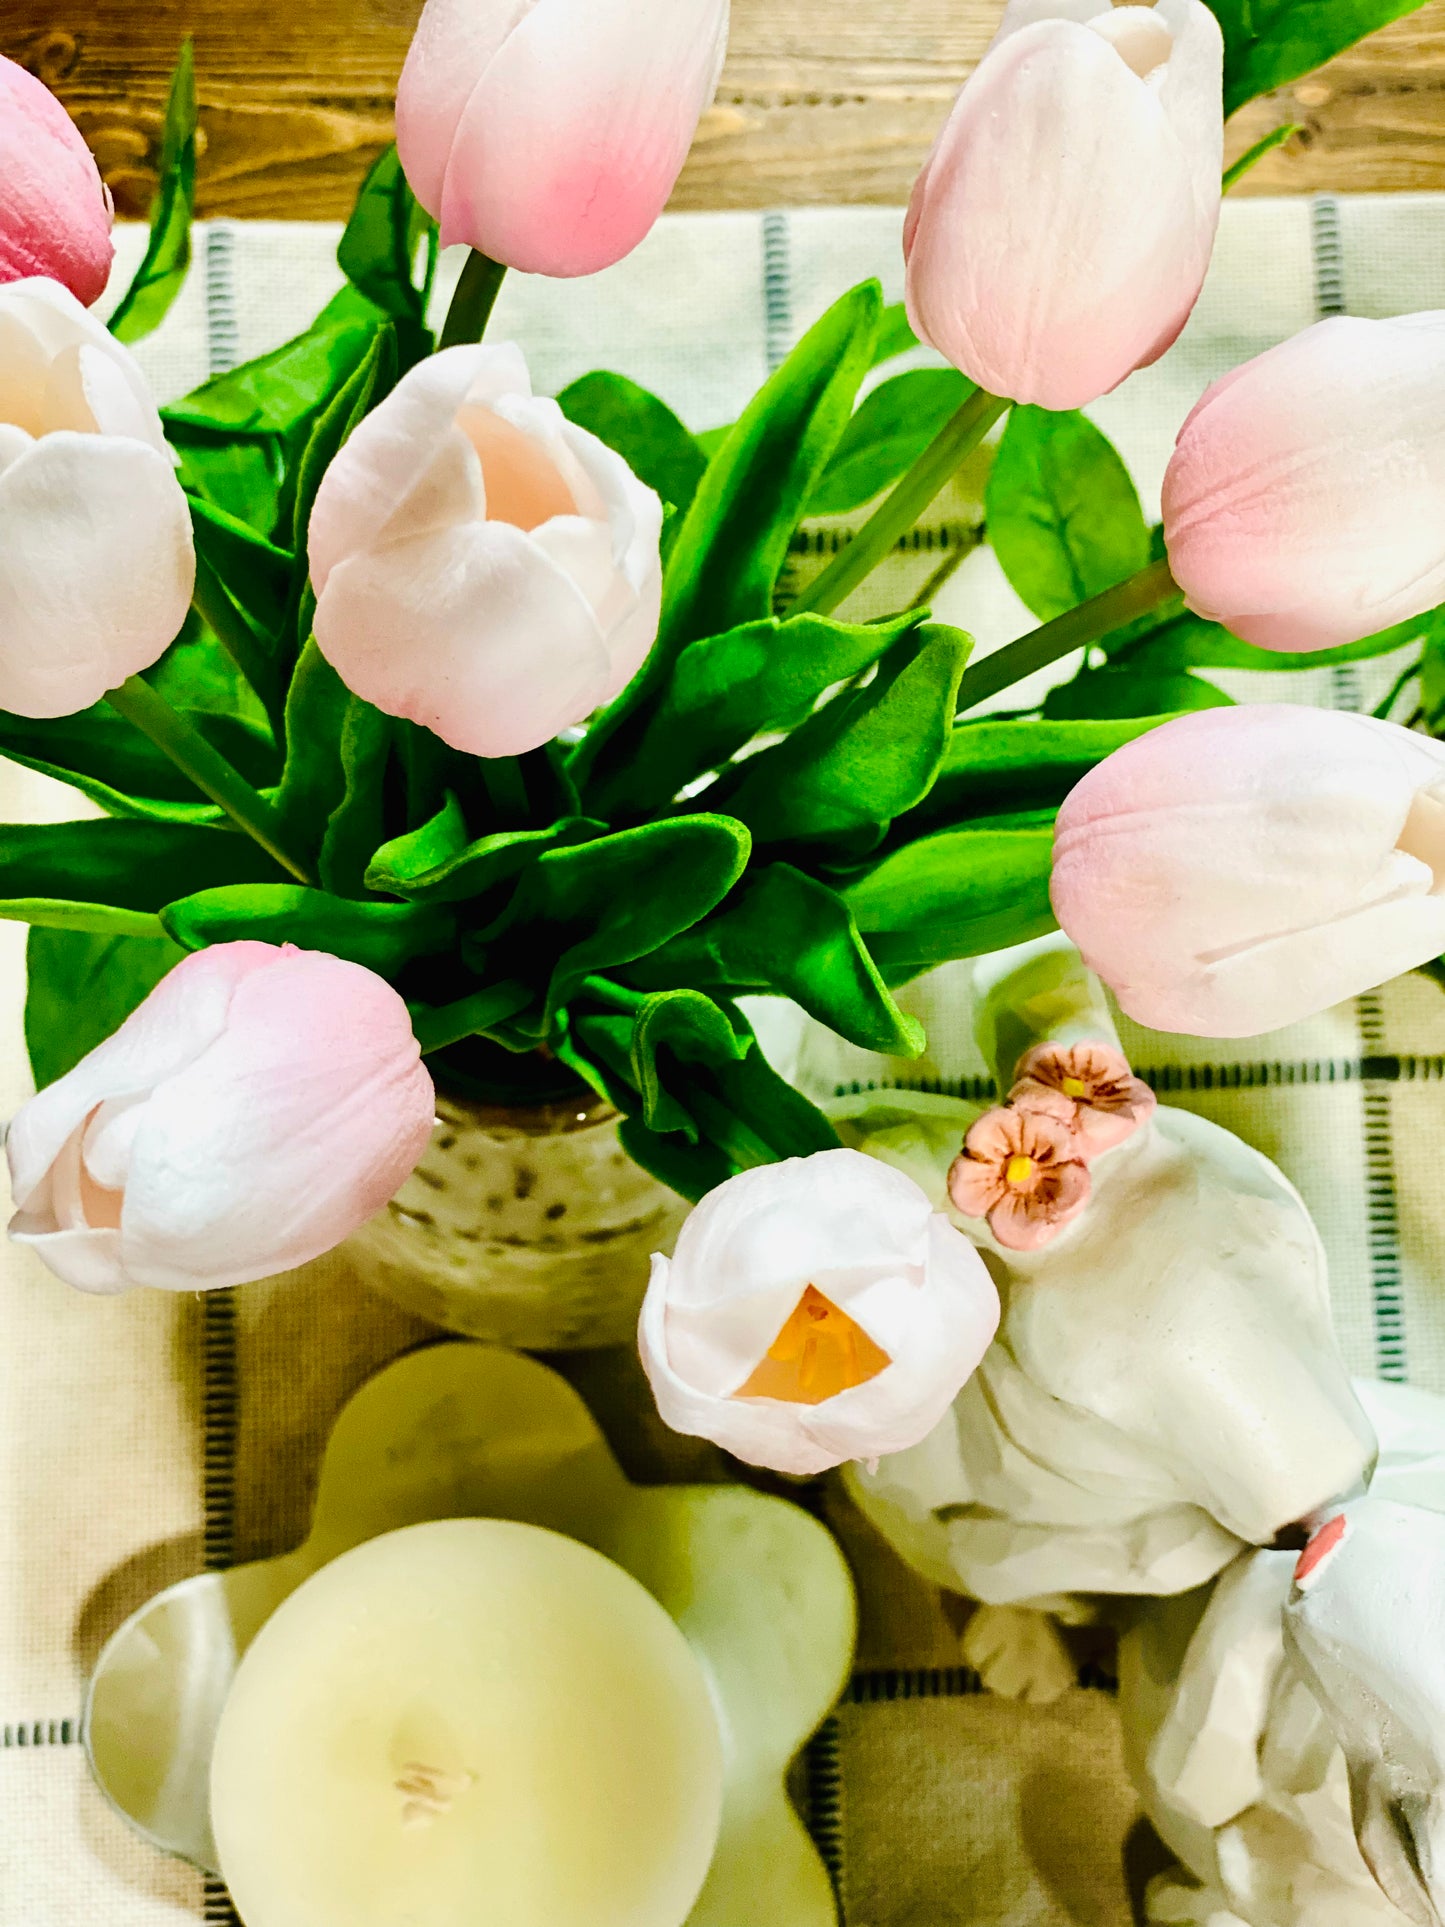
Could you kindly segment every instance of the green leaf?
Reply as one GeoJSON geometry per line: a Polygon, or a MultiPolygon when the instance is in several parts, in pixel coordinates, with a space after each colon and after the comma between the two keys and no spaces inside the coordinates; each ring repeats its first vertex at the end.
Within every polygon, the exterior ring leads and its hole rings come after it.
{"type": "Polygon", "coordinates": [[[884,306],[881,313],[872,356],[872,366],[876,367],[920,346],[919,340],[908,320],[904,301],[884,306]]]}
{"type": "Polygon", "coordinates": [[[1141,672],[1132,664],[1086,671],[1049,692],[1042,706],[1045,718],[1157,718],[1169,712],[1180,712],[1232,705],[1233,699],[1210,683],[1189,673],[1154,675],[1141,672]]]}
{"type": "Polygon", "coordinates": [[[988,535],[1003,570],[1022,601],[1043,621],[1051,620],[1142,569],[1150,559],[1149,534],[1129,472],[1105,436],[1081,414],[1026,406],[1012,409],[993,464],[984,499],[988,535]]]}
{"type": "Polygon", "coordinates": [[[341,738],[353,696],[320,653],[313,636],[302,649],[288,692],[285,719],[286,754],[282,778],[276,801],[282,833],[308,863],[318,862],[326,824],[346,793],[346,774],[341,755],[341,738]]]}
{"type": "Polygon", "coordinates": [[[364,355],[356,361],[349,376],[331,394],[315,422],[299,464],[295,504],[292,548],[299,559],[304,554],[311,513],[322,477],[353,430],[395,383],[397,366],[395,335],[389,326],[375,331],[364,355]]]}
{"type": "Polygon", "coordinates": [[[363,880],[373,854],[386,840],[386,779],[393,748],[392,719],[351,693],[342,720],[339,744],[343,791],[328,817],[321,845],[318,872],[325,889],[345,898],[359,896],[365,887],[363,880]]]}
{"type": "Polygon", "coordinates": [[[350,319],[339,325],[313,326],[281,346],[217,376],[161,411],[168,429],[192,427],[211,432],[283,437],[308,425],[352,375],[373,347],[381,325],[370,319],[350,319]]]}
{"type": "Polygon", "coordinates": [[[863,506],[900,478],[972,393],[975,385],[952,368],[927,368],[901,374],[881,383],[867,395],[849,422],[807,507],[810,515],[837,514],[863,506]]]}
{"type": "Polygon", "coordinates": [[[846,904],[834,891],[788,864],[778,863],[750,871],[722,909],[631,966],[627,974],[646,990],[680,986],[738,994],[759,990],[787,996],[854,1045],[891,1055],[916,1056],[926,1044],[922,1026],[899,1010],[868,953],[846,904]]]}
{"type": "Polygon", "coordinates": [[[606,745],[609,768],[629,761],[636,740],[618,727],[665,684],[674,658],[687,642],[771,615],[773,594],[793,533],[847,423],[858,387],[869,365],[881,307],[878,284],[868,281],[844,296],[815,324],[756,396],[708,466],[673,545],[666,574],[659,638],[641,671],[614,704],[593,724],[571,760],[579,783],[599,767],[599,754],[606,745]]]}
{"type": "Polygon", "coordinates": [[[1445,633],[1445,604],[1351,644],[1312,651],[1273,651],[1242,641],[1218,624],[1188,612],[1173,617],[1140,635],[1133,635],[1123,648],[1116,648],[1112,637],[1103,642],[1115,665],[1124,663],[1141,676],[1162,677],[1197,668],[1287,673],[1340,666],[1369,660],[1445,633]]]}
{"type": "Polygon", "coordinates": [[[1005,824],[989,820],[915,841],[894,852],[842,893],[870,951],[886,979],[895,984],[946,961],[1007,947],[1054,928],[1048,893],[1053,837],[1052,811],[1037,820],[1017,819],[1005,824]]]}
{"type": "Polygon", "coordinates": [[[1103,721],[1042,721],[1031,719],[956,724],[940,773],[924,800],[894,824],[894,834],[917,835],[934,828],[955,827],[968,817],[1055,808],[1086,773],[1112,752],[1167,719],[1167,715],[1103,721]]]}
{"type": "Polygon", "coordinates": [[[435,225],[418,204],[406,180],[395,145],[387,148],[369,170],[337,250],[338,263],[351,284],[387,315],[418,326],[425,322],[426,289],[414,279],[419,249],[434,234],[435,225]]]}
{"type": "Polygon", "coordinates": [[[684,1137],[654,1133],[636,1116],[625,1115],[619,1129],[619,1141],[631,1160],[685,1198],[695,1203],[737,1172],[738,1167],[711,1142],[688,1143],[684,1137]]]}
{"type": "Polygon", "coordinates": [[[569,420],[596,436],[625,460],[640,480],[656,491],[662,501],[684,511],[691,502],[707,464],[700,446],[676,415],[658,397],[621,375],[596,371],[578,379],[557,396],[558,405],[569,420]]]}
{"type": "Polygon", "coordinates": [[[1222,179],[1222,190],[1227,193],[1270,153],[1303,130],[1298,124],[1287,122],[1269,131],[1225,169],[1222,179]]]}
{"type": "Polygon", "coordinates": [[[42,1088],[59,1078],[114,1032],[186,952],[163,935],[149,938],[93,934],[35,926],[27,933],[27,993],[24,1018],[26,1044],[37,1088],[42,1088]]]}
{"type": "Polygon", "coordinates": [[[155,330],[183,287],[190,263],[196,168],[197,103],[192,40],[185,38],[170,87],[165,116],[157,193],[152,206],[149,241],[141,265],[109,322],[110,331],[120,342],[132,343],[155,330]]]}
{"type": "Polygon", "coordinates": [[[378,848],[365,876],[366,887],[421,902],[457,903],[482,896],[516,877],[545,851],[583,842],[606,833],[606,824],[582,817],[564,818],[541,830],[496,832],[475,840],[470,839],[462,809],[455,796],[449,794],[441,811],[421,827],[378,848]]]}
{"type": "Polygon", "coordinates": [[[172,898],[222,883],[284,880],[284,873],[251,839],[227,829],[188,824],[110,819],[40,825],[11,824],[0,837],[0,917],[103,934],[157,936],[163,933],[156,914],[172,898]]]}
{"type": "Polygon", "coordinates": [[[489,947],[488,976],[535,980],[538,964],[551,963],[541,1036],[550,1030],[556,1011],[587,975],[646,956],[716,907],[740,876],[748,858],[749,839],[743,826],[725,817],[699,814],[654,822],[583,843],[544,850],[526,870],[502,922],[484,934],[489,947]]]}
{"type": "Polygon", "coordinates": [[[1415,10],[1422,0],[1209,0],[1224,34],[1224,110],[1228,117],[1252,99],[1287,85],[1383,26],[1415,10]]]}
{"type": "Polygon", "coordinates": [[[283,625],[295,556],[259,535],[249,524],[208,501],[193,495],[188,499],[197,554],[205,559],[260,639],[273,644],[283,625]]]}
{"type": "Polygon", "coordinates": [[[160,915],[166,932],[188,950],[244,939],[329,952],[362,965],[390,979],[412,958],[448,951],[456,940],[455,918],[441,908],[422,905],[348,901],[328,893],[294,884],[246,884],[205,889],[171,901],[160,915]]]}
{"type": "Polygon", "coordinates": [[[826,691],[869,668],[906,631],[918,625],[918,611],[909,611],[877,623],[850,624],[811,614],[785,618],[769,617],[687,645],[678,657],[672,675],[643,726],[637,749],[627,764],[611,768],[610,780],[589,787],[589,802],[606,815],[642,813],[671,799],[686,783],[720,765],[759,734],[801,723],[826,691]]]}
{"type": "MultiPolygon", "coordinates": [[[[0,713],[0,752],[15,762],[69,784],[114,816],[216,823],[221,812],[143,733],[103,702],[89,710],[57,719],[36,720],[0,713]]],[[[271,740],[253,725],[237,717],[200,710],[182,710],[183,715],[258,789],[276,781],[277,752],[271,740]]]]}
{"type": "Polygon", "coordinates": [[[928,623],[901,636],[884,655],[871,682],[842,692],[783,741],[736,766],[735,775],[720,780],[716,802],[748,825],[759,842],[810,841],[881,826],[920,801],[934,783],[951,739],[958,686],[972,643],[962,631],[928,623]]]}

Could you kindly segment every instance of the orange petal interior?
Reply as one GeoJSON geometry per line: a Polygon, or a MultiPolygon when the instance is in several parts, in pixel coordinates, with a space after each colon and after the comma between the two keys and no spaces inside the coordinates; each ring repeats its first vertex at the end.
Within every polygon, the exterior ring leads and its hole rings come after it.
{"type": "Polygon", "coordinates": [[[877,1377],[892,1361],[858,1324],[810,1283],[761,1363],[733,1396],[768,1398],[813,1406],[877,1377]]]}

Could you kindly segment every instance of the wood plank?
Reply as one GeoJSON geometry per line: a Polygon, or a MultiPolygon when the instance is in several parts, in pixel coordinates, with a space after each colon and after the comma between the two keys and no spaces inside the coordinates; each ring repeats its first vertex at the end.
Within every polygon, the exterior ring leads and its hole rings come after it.
{"type": "MultiPolygon", "coordinates": [[[[119,0],[0,0],[0,49],[38,72],[58,92],[92,142],[123,214],[143,213],[152,192],[164,87],[183,31],[195,30],[203,133],[200,210],[205,215],[333,219],[345,215],[365,167],[390,137],[392,93],[421,0],[119,0]]],[[[673,204],[681,209],[902,201],[956,89],[986,46],[998,13],[995,0],[734,0],[732,44],[716,105],[708,113],[673,204]]],[[[1284,118],[1298,121],[1303,131],[1249,177],[1246,193],[1445,189],[1445,0],[1430,5],[1361,44],[1321,72],[1244,111],[1229,128],[1233,153],[1284,118]]]]}

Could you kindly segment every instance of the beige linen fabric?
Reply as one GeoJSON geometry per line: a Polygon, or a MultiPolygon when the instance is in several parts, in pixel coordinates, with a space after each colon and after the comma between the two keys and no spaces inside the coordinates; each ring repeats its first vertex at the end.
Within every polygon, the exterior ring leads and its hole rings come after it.
{"type": "MultiPolygon", "coordinates": [[[[303,1534],[320,1450],[338,1408],[375,1367],[428,1335],[425,1327],[363,1290],[335,1258],[293,1277],[201,1299],[154,1294],[95,1300],[68,1291],[24,1251],[0,1245],[0,1927],[172,1927],[231,1918],[223,1892],[134,1839],[89,1784],[77,1737],[85,1675],[106,1635],[153,1590],[203,1566],[280,1551],[303,1534]]],[[[980,1698],[959,1661],[956,1607],[903,1568],[835,1490],[808,1489],[854,1562],[863,1609],[858,1678],[798,1778],[839,1879],[847,1927],[1126,1927],[1151,1851],[1137,1832],[1109,1695],[1082,1688],[1051,1709],[1019,1709],[980,1698]]],[[[1445,994],[1415,977],[1283,1032],[1229,1046],[1124,1029],[1126,1046],[1166,1100],[1207,1113],[1274,1157],[1305,1194],[1330,1251],[1340,1332],[1351,1366],[1445,1389],[1445,1211],[1438,1176],[1445,1151],[1445,994]]],[[[869,209],[669,218],[629,261],[581,285],[509,278],[494,330],[524,341],[540,392],[604,366],[654,387],[697,429],[731,419],[805,326],[852,280],[877,273],[890,300],[902,293],[898,211],[869,209]]],[[[1445,195],[1228,204],[1213,269],[1195,317],[1172,353],[1091,411],[1127,456],[1151,515],[1174,432],[1208,380],[1328,311],[1384,315],[1445,303],[1445,195]]],[[[224,224],[196,230],[196,269],[168,322],[138,353],[165,398],[301,329],[340,283],[329,226],[224,224]]],[[[915,589],[964,551],[934,606],[993,648],[1032,625],[978,540],[979,493],[966,476],[884,573],[886,594],[915,589]]],[[[669,1436],[651,1411],[635,1359],[619,1352],[565,1361],[634,1478],[727,1476],[713,1449],[669,1436]]],[[[983,1071],[944,977],[907,993],[931,1029],[925,1060],[894,1065],[837,1047],[825,1067],[833,1083],[928,1082],[974,1088],[983,1071]]],[[[1395,670],[1391,665],[1230,679],[1239,696],[1352,705],[1378,701],[1395,670]]],[[[0,1112],[10,1114],[29,1088],[21,1033],[24,928],[0,923],[0,1112]]],[[[0,821],[82,813],[72,792],[0,763],[0,821]]],[[[141,235],[125,230],[117,286],[140,257],[141,235]]],[[[774,1927],[761,1870],[757,1918],[736,1927],[774,1927]]],[[[800,581],[818,562],[805,552],[792,565],[800,581]]]]}

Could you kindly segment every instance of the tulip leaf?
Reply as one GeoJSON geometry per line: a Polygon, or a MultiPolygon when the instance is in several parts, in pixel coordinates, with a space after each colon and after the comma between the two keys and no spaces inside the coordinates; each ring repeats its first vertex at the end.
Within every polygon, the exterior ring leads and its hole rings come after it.
{"type": "Polygon", "coordinates": [[[788,618],[770,617],[686,645],[656,707],[647,714],[636,752],[628,764],[610,769],[609,780],[593,783],[588,800],[605,814],[642,812],[669,800],[690,780],[720,765],[760,733],[798,725],[827,690],[869,668],[904,633],[918,624],[919,612],[911,611],[871,624],[850,624],[810,613],[788,618]]]}
{"type": "Polygon", "coordinates": [[[919,339],[908,320],[905,303],[900,301],[884,307],[880,317],[872,355],[872,366],[876,367],[920,346],[919,339]]]}
{"type": "Polygon", "coordinates": [[[1143,672],[1133,663],[1087,671],[1050,691],[1042,706],[1045,718],[1156,718],[1167,712],[1182,712],[1231,705],[1234,700],[1206,680],[1189,673],[1155,675],[1143,672]]]}
{"type": "Polygon", "coordinates": [[[1038,815],[990,819],[914,841],[891,853],[842,893],[868,948],[888,982],[898,983],[946,961],[1011,946],[1054,928],[1048,893],[1053,841],[1052,811],[1038,815]]]}
{"type": "Polygon", "coordinates": [[[172,898],[213,884],[283,880],[285,874],[251,839],[228,828],[183,823],[105,818],[75,822],[6,825],[0,841],[0,917],[101,934],[159,937],[163,933],[156,914],[172,898]]]}
{"type": "Polygon", "coordinates": [[[193,495],[188,499],[197,553],[208,565],[260,637],[273,645],[284,623],[294,556],[255,531],[250,524],[203,498],[193,495]]]}
{"type": "Polygon", "coordinates": [[[24,1018],[25,1036],[32,1071],[38,1090],[55,1081],[113,1033],[186,952],[166,936],[137,937],[32,926],[26,949],[27,989],[24,1018]]]}
{"type": "Polygon", "coordinates": [[[379,847],[366,871],[366,887],[421,902],[458,903],[479,897],[516,877],[545,851],[587,841],[606,833],[606,824],[582,817],[561,818],[545,829],[495,832],[478,839],[470,839],[461,807],[454,795],[449,795],[441,811],[420,828],[379,847]]]}
{"type": "Polygon", "coordinates": [[[871,682],[841,692],[784,740],[741,763],[717,785],[717,803],[748,825],[758,842],[814,841],[885,826],[890,819],[917,804],[933,785],[951,741],[957,690],[972,643],[961,631],[940,624],[926,624],[903,635],[886,651],[871,682]]]}
{"type": "Polygon", "coordinates": [[[870,362],[882,305],[878,285],[870,280],[843,297],[807,333],[756,396],[709,463],[670,551],[658,641],[633,682],[591,727],[571,759],[579,782],[593,771],[605,746],[609,768],[630,761],[636,736],[620,726],[659,694],[678,652],[689,641],[768,616],[793,533],[849,419],[857,390],[870,362]]]}
{"type": "Polygon", "coordinates": [[[1441,605],[1356,642],[1312,651],[1282,651],[1266,649],[1234,637],[1225,627],[1189,612],[1174,615],[1142,633],[1132,629],[1121,647],[1112,636],[1103,643],[1115,665],[1127,663],[1132,671],[1145,676],[1162,677],[1197,668],[1287,673],[1348,665],[1385,655],[1445,631],[1445,605],[1441,605]]]}
{"type": "Polygon", "coordinates": [[[312,636],[301,651],[288,693],[285,717],[285,761],[276,803],[284,836],[309,863],[318,861],[326,824],[346,793],[346,772],[341,759],[341,735],[353,697],[320,652],[312,636]]]}
{"type": "Polygon", "coordinates": [[[196,173],[198,112],[192,40],[185,38],[169,91],[164,123],[157,192],[152,208],[149,239],[142,263],[107,325],[117,340],[129,344],[151,333],[161,322],[184,285],[190,263],[196,173]]]}
{"type": "Polygon", "coordinates": [[[1126,743],[1170,718],[1166,714],[1098,721],[1008,720],[956,724],[937,778],[925,798],[893,825],[894,835],[915,836],[935,829],[959,827],[968,817],[1055,808],[1090,769],[1126,743]]]}
{"type": "Polygon", "coordinates": [[[654,1134],[678,1133],[686,1143],[712,1142],[735,1170],[839,1146],[835,1129],[821,1111],[772,1070],[741,1012],[693,990],[674,990],[649,997],[637,1012],[631,1046],[634,1075],[642,1100],[642,1126],[654,1134]]]}
{"type": "Polygon", "coordinates": [[[549,1032],[558,1009],[588,974],[644,957],[717,907],[743,872],[750,848],[744,826],[726,817],[700,814],[662,820],[579,843],[545,849],[523,873],[515,895],[500,920],[484,932],[489,976],[537,979],[538,964],[550,980],[539,1035],[549,1032]]]}
{"type": "Polygon", "coordinates": [[[899,1010],[861,939],[850,910],[836,892],[785,862],[753,869],[719,911],[632,965],[626,974],[645,989],[681,985],[736,994],[758,991],[785,995],[850,1042],[868,1050],[908,1057],[919,1055],[926,1040],[920,1024],[899,1010]]]}
{"type": "Polygon", "coordinates": [[[850,420],[808,504],[809,515],[837,514],[864,506],[900,478],[974,390],[974,384],[952,368],[925,368],[903,373],[881,383],[866,396],[850,420]]]}
{"type": "Polygon", "coordinates": [[[1275,127],[1255,142],[1223,171],[1222,182],[1223,192],[1228,193],[1267,156],[1303,130],[1300,125],[1292,122],[1285,122],[1275,127]]]}
{"type": "Polygon", "coordinates": [[[1316,68],[1376,30],[1416,9],[1422,0],[1208,0],[1224,34],[1224,109],[1227,117],[1253,99],[1284,86],[1316,68]]]}
{"type": "Polygon", "coordinates": [[[987,534],[1000,564],[1019,597],[1040,620],[1048,621],[1142,569],[1150,559],[1150,537],[1136,492],[1124,464],[1105,436],[1084,415],[1029,406],[1013,408],[995,457],[985,495],[987,534]]]}
{"type": "Polygon", "coordinates": [[[337,260],[349,283],[385,314],[414,327],[423,327],[436,257],[436,225],[416,201],[406,180],[395,144],[386,148],[368,172],[338,246],[337,260]],[[427,265],[420,284],[417,279],[418,255],[425,244],[427,265]]]}
{"type": "Polygon", "coordinates": [[[353,901],[295,884],[244,884],[203,889],[168,903],[160,916],[166,933],[189,950],[240,940],[294,944],[302,948],[325,951],[363,965],[390,980],[410,959],[450,951],[456,940],[455,918],[439,906],[353,901]]]}
{"type": "Polygon", "coordinates": [[[707,464],[700,446],[672,410],[661,399],[621,375],[598,371],[579,378],[557,396],[558,405],[569,421],[588,431],[621,456],[637,476],[667,504],[684,511],[691,502],[707,464]]]}
{"type": "MultiPolygon", "coordinates": [[[[149,739],[104,703],[70,717],[36,720],[0,713],[0,753],[14,762],[72,786],[112,816],[216,824],[223,814],[149,739]]],[[[276,780],[276,750],[268,738],[241,718],[199,710],[183,710],[184,719],[199,730],[253,786],[263,789],[276,780]]]]}

